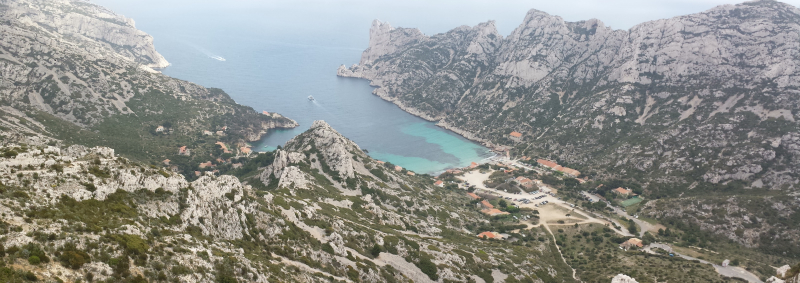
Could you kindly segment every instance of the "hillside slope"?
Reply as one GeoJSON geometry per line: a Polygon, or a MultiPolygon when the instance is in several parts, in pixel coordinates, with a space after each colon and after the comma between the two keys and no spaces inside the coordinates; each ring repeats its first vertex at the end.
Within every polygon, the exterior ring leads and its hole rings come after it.
{"type": "Polygon", "coordinates": [[[716,184],[739,180],[749,187],[781,190],[796,189],[800,165],[798,157],[798,63],[800,10],[787,4],[766,0],[717,7],[706,12],[644,23],[627,30],[613,30],[598,20],[569,22],[537,10],[531,10],[519,27],[506,37],[499,34],[491,21],[472,27],[463,26],[442,34],[427,36],[415,29],[396,28],[376,20],[370,30],[370,44],[358,65],[338,69],[339,76],[366,78],[379,88],[376,93],[409,111],[476,140],[514,146],[513,153],[553,158],[591,175],[647,178],[649,182],[684,184],[700,181],[716,184]],[[517,145],[506,137],[512,130],[523,133],[523,142],[517,145]]]}
{"type": "Polygon", "coordinates": [[[282,151],[261,154],[270,161],[243,184],[234,176],[208,175],[190,183],[182,176],[144,166],[123,158],[115,158],[113,149],[100,147],[91,148],[75,145],[66,148],[17,145],[3,147],[0,162],[2,245],[8,262],[17,270],[29,271],[48,282],[55,279],[139,282],[137,276],[150,281],[211,282],[326,282],[330,280],[353,282],[424,282],[447,280],[465,281],[476,278],[490,278],[498,272],[524,282],[572,282],[571,271],[559,258],[557,249],[544,229],[536,228],[521,232],[514,243],[477,239],[471,230],[489,224],[489,217],[481,215],[461,190],[435,189],[431,177],[403,175],[378,163],[322,121],[316,121],[310,130],[287,143],[282,151]],[[34,254],[40,261],[30,260],[34,254]]]}
{"type": "MultiPolygon", "coordinates": [[[[163,75],[152,69],[169,66],[167,61],[154,49],[152,37],[136,29],[132,20],[85,1],[1,0],[0,6],[0,103],[7,108],[0,109],[0,115],[6,125],[16,124],[19,119],[35,124],[36,132],[62,140],[69,144],[110,146],[126,156],[141,160],[158,161],[176,156],[179,147],[186,146],[198,153],[207,153],[213,150],[213,144],[218,141],[235,144],[256,141],[271,128],[296,127],[297,123],[278,114],[263,115],[248,107],[236,104],[229,96],[219,89],[210,89],[163,75]],[[203,130],[208,131],[219,138],[203,138],[203,130]],[[222,129],[223,134],[213,134],[222,129]]],[[[191,172],[188,160],[183,170],[191,172]]],[[[203,160],[193,160],[195,165],[203,160]]]]}
{"type": "Polygon", "coordinates": [[[537,10],[529,11],[522,24],[506,37],[499,34],[491,21],[472,27],[462,26],[445,33],[428,36],[415,29],[397,28],[375,20],[370,30],[370,44],[357,65],[338,68],[338,76],[364,78],[378,87],[374,93],[410,112],[489,146],[510,147],[512,156],[552,159],[598,182],[587,191],[612,180],[625,180],[616,184],[640,188],[644,197],[653,200],[644,212],[655,218],[677,218],[751,247],[761,246],[770,252],[800,258],[796,233],[800,218],[800,135],[798,131],[800,58],[800,9],[780,2],[765,0],[716,7],[705,12],[642,23],[628,30],[613,30],[596,19],[573,23],[537,10]],[[519,142],[508,137],[513,130],[523,134],[519,142]]]}

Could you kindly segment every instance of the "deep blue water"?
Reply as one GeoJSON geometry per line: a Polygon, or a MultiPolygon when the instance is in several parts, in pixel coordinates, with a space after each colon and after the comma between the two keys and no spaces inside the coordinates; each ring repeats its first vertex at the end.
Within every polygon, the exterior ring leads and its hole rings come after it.
{"type": "Polygon", "coordinates": [[[239,103],[250,106],[259,111],[277,112],[296,120],[301,126],[295,129],[271,131],[265,139],[254,145],[256,150],[271,150],[306,130],[314,120],[324,120],[341,133],[358,144],[375,158],[393,163],[420,173],[434,173],[448,168],[464,166],[490,156],[491,152],[479,145],[412,115],[372,94],[372,89],[365,80],[336,77],[337,66],[344,64],[350,65],[359,61],[361,52],[368,46],[368,31],[372,18],[367,11],[360,17],[337,13],[343,9],[336,4],[328,3],[331,7],[299,8],[295,6],[275,7],[268,3],[219,5],[214,1],[200,1],[187,5],[154,5],[160,9],[146,9],[148,0],[129,3],[114,1],[97,1],[104,5],[136,20],[138,27],[155,37],[156,48],[172,65],[164,70],[165,74],[209,87],[220,87],[239,103]],[[313,95],[317,101],[308,101],[308,95],[313,95]]]}

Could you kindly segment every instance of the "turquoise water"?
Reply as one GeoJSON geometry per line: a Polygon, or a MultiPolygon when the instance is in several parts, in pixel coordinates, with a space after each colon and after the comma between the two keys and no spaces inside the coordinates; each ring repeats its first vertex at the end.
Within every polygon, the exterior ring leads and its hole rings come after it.
{"type": "Polygon", "coordinates": [[[369,26],[374,15],[364,11],[360,14],[351,14],[350,10],[327,1],[322,7],[308,7],[301,5],[279,6],[286,3],[267,4],[252,2],[195,1],[188,5],[172,2],[139,1],[98,1],[104,5],[136,20],[137,26],[154,37],[157,50],[173,65],[162,71],[167,75],[208,86],[221,88],[239,103],[253,107],[257,111],[277,112],[296,120],[301,126],[295,129],[271,131],[263,140],[254,144],[256,150],[269,151],[306,130],[314,120],[324,120],[345,136],[354,141],[376,159],[388,161],[419,173],[435,173],[449,168],[465,166],[491,156],[491,152],[479,145],[420,118],[413,116],[372,94],[373,88],[365,80],[336,77],[336,70],[341,63],[349,65],[358,62],[362,51],[367,47],[369,26]],[[316,101],[308,101],[308,95],[313,95],[316,101]]]}

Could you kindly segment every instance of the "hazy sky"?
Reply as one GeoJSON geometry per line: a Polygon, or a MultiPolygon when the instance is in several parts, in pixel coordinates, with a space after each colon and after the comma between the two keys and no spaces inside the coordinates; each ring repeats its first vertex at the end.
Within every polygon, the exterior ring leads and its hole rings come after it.
{"type": "MultiPolygon", "coordinates": [[[[222,13],[246,13],[269,15],[279,17],[289,17],[298,13],[318,15],[318,19],[332,18],[329,20],[343,20],[348,17],[352,20],[365,18],[386,20],[395,26],[419,28],[427,34],[443,32],[462,24],[473,25],[488,20],[496,20],[499,31],[503,34],[507,34],[520,24],[526,12],[533,8],[561,17],[568,21],[576,21],[596,18],[615,29],[627,29],[641,22],[700,12],[718,5],[740,3],[744,1],[728,0],[477,0],[304,0],[285,1],[251,0],[91,0],[140,21],[148,13],[162,13],[166,15],[180,11],[191,12],[193,8],[206,10],[210,5],[222,13]],[[333,16],[330,11],[337,11],[333,16]]],[[[782,2],[796,6],[800,5],[800,0],[786,0],[782,2]]]]}

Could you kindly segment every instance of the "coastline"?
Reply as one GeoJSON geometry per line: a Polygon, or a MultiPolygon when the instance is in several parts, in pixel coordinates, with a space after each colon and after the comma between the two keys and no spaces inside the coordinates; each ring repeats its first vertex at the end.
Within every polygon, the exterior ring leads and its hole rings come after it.
{"type": "Polygon", "coordinates": [[[499,153],[498,146],[485,139],[477,137],[475,133],[455,127],[446,122],[443,117],[433,117],[413,107],[406,105],[395,97],[390,96],[385,90],[382,85],[375,83],[375,80],[370,79],[351,71],[350,69],[344,69],[340,68],[337,72],[337,76],[348,78],[363,79],[369,81],[370,85],[377,88],[373,89],[373,94],[384,100],[392,103],[404,111],[412,115],[431,122],[435,122],[437,126],[454,133],[466,139],[477,143],[495,153],[499,153]],[[344,71],[349,71],[349,73],[342,72],[344,71]]]}

